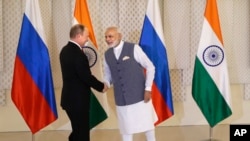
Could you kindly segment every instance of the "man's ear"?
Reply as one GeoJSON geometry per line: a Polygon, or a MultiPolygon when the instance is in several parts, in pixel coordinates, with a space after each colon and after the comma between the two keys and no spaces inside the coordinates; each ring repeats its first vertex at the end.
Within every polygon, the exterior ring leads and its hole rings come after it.
{"type": "Polygon", "coordinates": [[[120,33],[118,33],[118,37],[121,41],[122,37],[122,34],[120,33]]]}

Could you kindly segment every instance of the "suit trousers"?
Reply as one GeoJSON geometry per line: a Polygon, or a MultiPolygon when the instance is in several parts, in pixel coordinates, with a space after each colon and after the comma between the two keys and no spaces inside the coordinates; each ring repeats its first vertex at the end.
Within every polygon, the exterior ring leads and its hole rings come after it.
{"type": "Polygon", "coordinates": [[[85,109],[78,108],[77,110],[66,110],[66,112],[70,120],[72,128],[72,131],[70,135],[69,136],[69,141],[89,141],[90,139],[89,121],[89,110],[85,109]]]}

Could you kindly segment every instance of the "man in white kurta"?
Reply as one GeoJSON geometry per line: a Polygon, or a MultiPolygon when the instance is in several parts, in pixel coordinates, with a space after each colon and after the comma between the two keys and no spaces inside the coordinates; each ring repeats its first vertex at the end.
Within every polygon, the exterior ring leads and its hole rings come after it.
{"type": "Polygon", "coordinates": [[[122,37],[117,27],[108,27],[105,33],[105,38],[106,42],[110,48],[105,52],[104,67],[104,79],[108,86],[114,85],[115,100],[120,132],[122,135],[123,141],[132,141],[133,135],[135,133],[145,132],[147,141],[155,141],[154,123],[157,121],[157,117],[154,108],[152,104],[151,95],[151,90],[155,71],[155,67],[142,50],[137,44],[122,41],[121,38],[122,37]]]}

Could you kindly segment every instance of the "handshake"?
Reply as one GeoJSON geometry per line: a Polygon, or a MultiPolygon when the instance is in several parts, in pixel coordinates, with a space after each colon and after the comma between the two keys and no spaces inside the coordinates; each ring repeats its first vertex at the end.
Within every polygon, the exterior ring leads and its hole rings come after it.
{"type": "Polygon", "coordinates": [[[103,93],[107,91],[109,88],[107,84],[105,83],[104,82],[104,87],[102,91],[103,93]]]}

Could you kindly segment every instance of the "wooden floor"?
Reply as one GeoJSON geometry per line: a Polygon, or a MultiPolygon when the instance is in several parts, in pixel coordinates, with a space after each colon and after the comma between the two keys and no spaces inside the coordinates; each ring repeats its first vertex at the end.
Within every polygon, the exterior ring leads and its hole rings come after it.
{"type": "MultiPolygon", "coordinates": [[[[209,126],[202,125],[204,126],[179,126],[157,127],[156,130],[156,135],[157,141],[229,141],[229,125],[218,125],[213,128],[211,130],[209,126]]],[[[68,141],[68,136],[70,132],[71,131],[41,131],[39,132],[32,136],[33,135],[29,132],[0,132],[0,141],[68,141]]],[[[120,135],[118,130],[114,129],[103,130],[99,129],[96,129],[91,131],[91,141],[121,141],[120,135]]],[[[141,134],[135,134],[134,137],[134,141],[146,141],[144,134],[140,133],[141,134]]]]}

